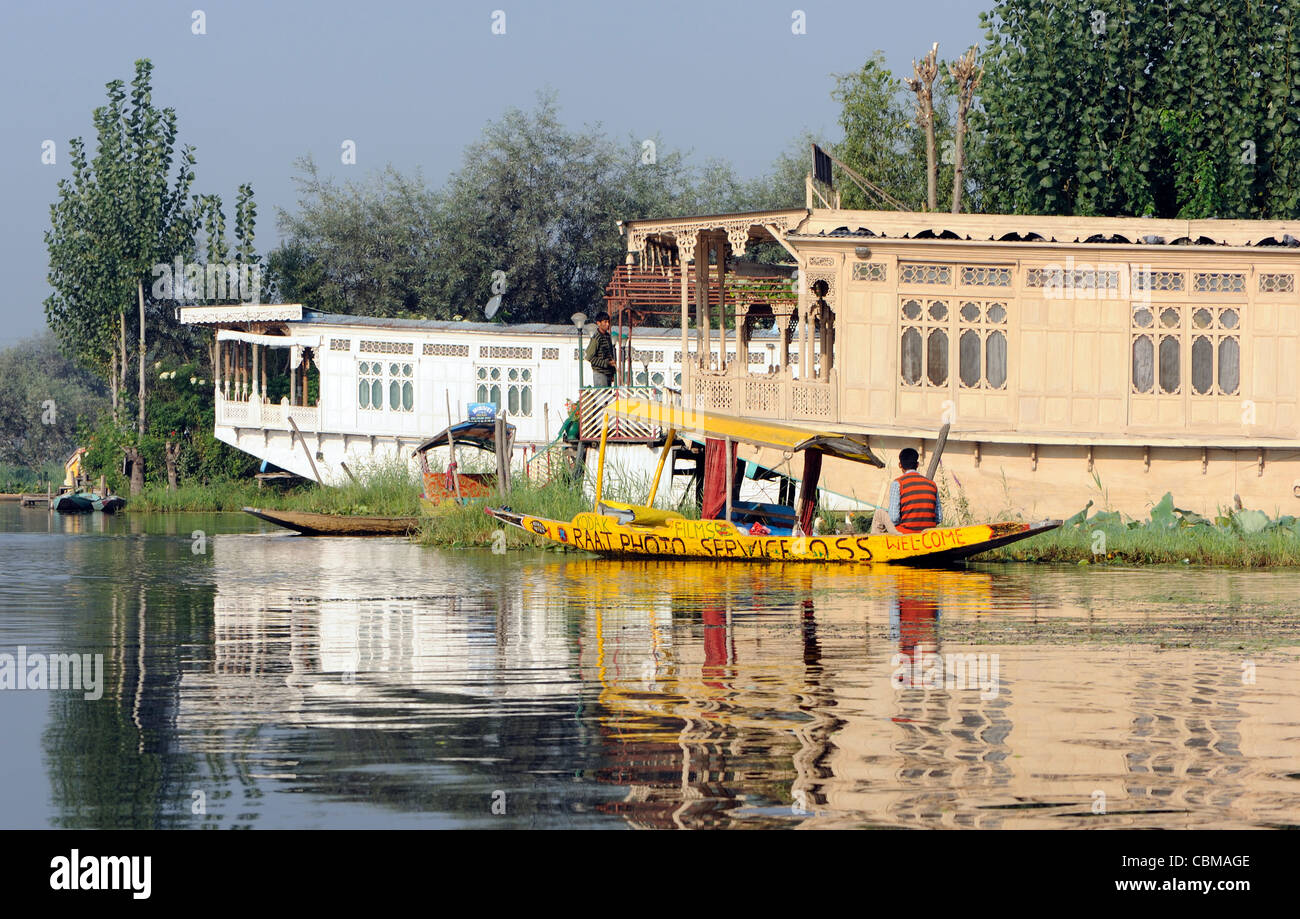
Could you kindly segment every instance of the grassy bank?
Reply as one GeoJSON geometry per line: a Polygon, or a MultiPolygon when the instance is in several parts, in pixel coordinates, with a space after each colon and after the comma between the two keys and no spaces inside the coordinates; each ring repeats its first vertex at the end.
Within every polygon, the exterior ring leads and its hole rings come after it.
{"type": "Polygon", "coordinates": [[[1088,516],[1089,507],[1072,517],[1060,529],[982,554],[979,560],[1085,564],[1140,565],[1177,564],[1235,567],[1300,567],[1300,520],[1290,514],[1272,518],[1260,510],[1241,510],[1222,512],[1212,519],[1176,508],[1168,492],[1146,520],[1129,519],[1115,512],[1101,512],[1088,516]]]}
{"type": "Polygon", "coordinates": [[[351,482],[337,487],[323,487],[309,482],[284,490],[271,486],[259,489],[254,481],[231,480],[205,484],[185,484],[170,492],[164,486],[148,485],[141,494],[128,500],[128,512],[203,512],[238,511],[245,506],[273,509],[354,515],[398,516],[418,516],[421,512],[419,497],[421,486],[418,480],[404,465],[379,465],[357,472],[361,484],[351,482]]]}
{"type": "MultiPolygon", "coordinates": [[[[424,518],[418,540],[422,545],[461,547],[492,545],[494,531],[504,528],[506,548],[554,546],[548,541],[513,527],[504,527],[484,512],[484,502],[472,502],[464,505],[449,506],[430,517],[424,518]]],[[[489,499],[489,503],[507,505],[516,512],[559,520],[569,520],[577,513],[590,509],[590,504],[581,491],[554,481],[543,486],[520,482],[513,485],[509,499],[489,499]]]]}

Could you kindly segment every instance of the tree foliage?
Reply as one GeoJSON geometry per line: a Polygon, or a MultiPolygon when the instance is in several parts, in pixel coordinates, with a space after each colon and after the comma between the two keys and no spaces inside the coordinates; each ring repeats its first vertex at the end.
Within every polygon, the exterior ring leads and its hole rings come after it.
{"type": "Polygon", "coordinates": [[[0,463],[32,468],[48,463],[61,463],[76,448],[78,425],[107,413],[108,405],[105,388],[96,376],[61,353],[55,339],[47,333],[0,351],[0,463]]]}
{"type": "Polygon", "coordinates": [[[988,42],[979,126],[986,133],[978,167],[988,209],[1001,212],[1178,217],[1294,218],[1300,205],[1297,123],[1300,106],[1300,2],[1157,0],[1076,0],[1047,4],[1034,0],[1001,0],[983,16],[988,42]]]}
{"type": "MultiPolygon", "coordinates": [[[[914,97],[886,65],[882,52],[876,52],[856,72],[834,75],[833,99],[841,104],[839,121],[845,137],[833,147],[836,156],[901,203],[916,210],[923,210],[927,201],[926,132],[918,125],[914,97]]],[[[942,68],[935,82],[933,99],[935,140],[939,155],[937,185],[941,192],[952,187],[953,164],[952,155],[953,136],[952,85],[946,68],[942,68]]],[[[868,195],[845,177],[837,183],[845,208],[888,209],[890,205],[868,195]]],[[[943,193],[937,203],[944,208],[943,193]]]]}
{"type": "MultiPolygon", "coordinates": [[[[107,83],[108,103],[95,109],[96,148],[93,159],[88,159],[84,140],[76,138],[69,143],[72,176],[58,183],[58,200],[51,206],[51,228],[45,235],[50,261],[49,281],[54,291],[45,303],[47,321],[65,354],[102,374],[116,362],[117,385],[126,383],[128,361],[124,337],[127,317],[136,315],[140,289],[150,286],[153,264],[191,255],[198,215],[190,196],[196,158],[188,145],[176,153],[176,114],[172,108],[158,108],[152,102],[152,63],[139,59],[129,91],[120,79],[107,83]]],[[[143,367],[148,355],[136,344],[137,393],[144,393],[143,367]]],[[[146,324],[152,307],[156,322],[159,305],[146,304],[146,324]]],[[[145,328],[139,328],[134,342],[147,341],[145,328]]],[[[144,425],[143,405],[138,404],[141,431],[144,425]]]]}
{"type": "Polygon", "coordinates": [[[484,319],[483,306],[504,286],[500,322],[566,322],[572,313],[598,310],[612,270],[621,262],[626,246],[618,231],[617,220],[757,209],[802,202],[802,178],[789,183],[790,170],[782,160],[773,175],[745,182],[721,160],[692,168],[684,152],[668,149],[662,138],[611,140],[598,125],[574,129],[564,125],[553,94],[542,94],[534,111],[508,110],[465,150],[462,166],[441,189],[431,190],[419,175],[406,176],[391,168],[366,183],[340,184],[322,176],[310,158],[299,161],[299,211],[279,217],[285,242],[267,258],[275,295],[324,311],[379,316],[484,319]]]}

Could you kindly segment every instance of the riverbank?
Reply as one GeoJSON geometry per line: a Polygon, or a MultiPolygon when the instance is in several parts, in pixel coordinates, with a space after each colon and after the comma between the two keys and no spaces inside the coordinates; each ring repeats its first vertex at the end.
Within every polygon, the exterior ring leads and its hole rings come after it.
{"type": "Polygon", "coordinates": [[[1239,568],[1300,567],[1300,519],[1288,514],[1272,518],[1261,510],[1243,509],[1224,511],[1212,519],[1177,508],[1168,492],[1143,521],[1126,518],[1115,512],[1101,512],[1087,516],[1092,503],[1066,522],[1060,529],[980,555],[980,560],[1114,565],[1151,565],[1174,564],[1239,568]]]}
{"type": "Polygon", "coordinates": [[[404,468],[376,467],[362,481],[329,488],[306,482],[287,488],[272,486],[258,487],[256,482],[245,480],[227,480],[206,484],[184,484],[171,491],[160,485],[149,485],[138,495],[128,499],[126,512],[208,512],[239,511],[246,506],[270,509],[349,515],[416,516],[422,513],[419,498],[421,487],[417,479],[404,468]]]}

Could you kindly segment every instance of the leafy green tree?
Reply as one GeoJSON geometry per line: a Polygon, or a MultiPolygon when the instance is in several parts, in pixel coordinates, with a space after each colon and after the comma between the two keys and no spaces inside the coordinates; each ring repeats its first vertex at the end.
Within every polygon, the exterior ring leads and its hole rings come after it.
{"type": "MultiPolygon", "coordinates": [[[[926,131],[918,125],[914,97],[887,66],[882,52],[875,52],[857,72],[836,75],[832,98],[841,104],[839,121],[845,137],[832,147],[835,155],[869,181],[909,208],[923,210],[928,198],[926,131]]],[[[953,88],[946,68],[941,68],[933,86],[934,132],[938,161],[936,183],[938,189],[951,189],[953,180],[953,88]]],[[[865,193],[846,177],[836,182],[845,208],[893,209],[886,200],[865,193]]],[[[973,146],[968,134],[968,150],[973,146]]]]}
{"type": "Polygon", "coordinates": [[[1300,209],[1297,121],[1300,111],[1300,1],[1286,0],[1267,4],[1238,0],[1210,4],[1176,0],[1081,0],[1044,4],[1035,0],[1001,0],[984,17],[988,41],[977,126],[986,133],[976,167],[987,196],[983,206],[1005,212],[1178,217],[1293,218],[1300,209]]]}
{"type": "Polygon", "coordinates": [[[190,146],[176,153],[176,114],[172,108],[159,108],[152,103],[151,62],[138,60],[129,95],[119,79],[108,83],[108,103],[93,112],[98,144],[93,161],[87,161],[83,142],[78,138],[70,143],[73,177],[59,183],[59,199],[51,208],[52,228],[46,235],[51,264],[49,279],[54,292],[46,302],[47,320],[65,353],[77,355],[82,365],[103,369],[105,355],[117,373],[116,392],[124,389],[126,370],[126,320],[133,305],[137,320],[137,439],[146,433],[147,285],[153,278],[153,265],[191,255],[198,216],[190,197],[195,159],[190,146]],[[117,356],[110,356],[114,324],[119,334],[117,356]]]}
{"type": "Polygon", "coordinates": [[[109,408],[103,384],[94,373],[76,364],[61,352],[55,339],[47,333],[0,351],[0,462],[34,470],[48,463],[61,464],[77,445],[78,424],[108,413],[109,408]]]}
{"type": "Polygon", "coordinates": [[[792,182],[793,158],[782,158],[773,174],[746,182],[720,160],[692,169],[684,152],[668,149],[660,137],[614,142],[597,127],[571,129],[563,124],[553,95],[543,94],[532,113],[513,109],[486,127],[480,139],[466,150],[463,166],[440,191],[429,190],[418,175],[404,176],[391,168],[367,183],[340,184],[321,176],[311,159],[299,160],[299,211],[280,215],[284,243],[267,257],[272,294],[323,311],[381,316],[484,319],[483,306],[504,287],[501,322],[545,321],[567,323],[572,312],[598,310],[611,274],[624,257],[625,242],[618,233],[617,220],[786,206],[802,203],[802,175],[792,182]]]}

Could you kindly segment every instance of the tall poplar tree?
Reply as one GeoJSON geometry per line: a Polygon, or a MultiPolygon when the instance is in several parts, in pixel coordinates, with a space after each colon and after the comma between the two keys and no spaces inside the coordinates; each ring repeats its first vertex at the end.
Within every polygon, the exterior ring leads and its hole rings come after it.
{"type": "Polygon", "coordinates": [[[199,212],[190,197],[195,160],[191,146],[176,151],[176,114],[172,108],[159,108],[152,103],[151,62],[139,59],[128,95],[122,80],[108,82],[108,103],[95,110],[96,147],[94,159],[89,161],[81,138],[69,142],[73,176],[58,183],[59,200],[51,207],[51,228],[46,234],[53,294],[45,301],[46,318],[65,353],[102,372],[106,363],[114,379],[114,404],[120,409],[127,373],[127,324],[133,318],[137,327],[137,438],[145,434],[147,333],[146,291],[153,277],[152,267],[191,255],[199,212]],[[116,331],[117,351],[112,351],[116,331]]]}

